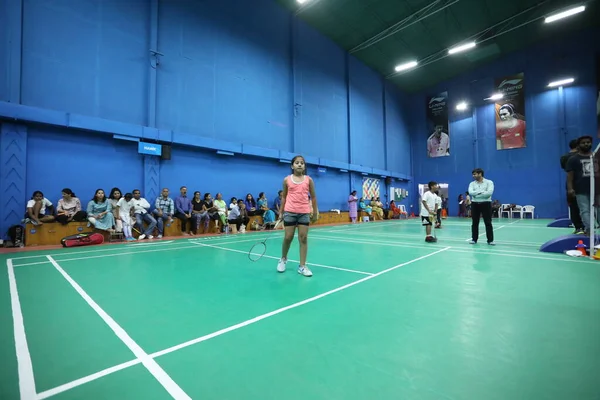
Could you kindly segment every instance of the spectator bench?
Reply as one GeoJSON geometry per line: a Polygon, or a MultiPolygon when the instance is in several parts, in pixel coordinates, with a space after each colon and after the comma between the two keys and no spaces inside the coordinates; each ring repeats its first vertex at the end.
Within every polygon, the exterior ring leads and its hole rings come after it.
{"type": "MultiPolygon", "coordinates": [[[[50,222],[40,225],[26,224],[25,229],[25,247],[38,246],[59,245],[62,238],[84,232],[97,232],[103,234],[105,242],[116,241],[120,241],[120,238],[111,237],[109,232],[98,230],[91,226],[89,228],[87,222],[71,222],[65,225],[55,222],[50,222]]],[[[337,224],[349,222],[349,217],[348,212],[334,213],[336,212],[322,212],[318,221],[314,225],[337,224]]],[[[181,221],[175,218],[172,224],[165,223],[164,228],[164,237],[175,237],[182,236],[181,227],[181,221]]],[[[214,221],[210,221],[208,230],[204,232],[204,224],[199,229],[198,234],[213,234],[218,233],[214,221]]],[[[250,221],[248,225],[247,231],[251,231],[252,222],[256,221],[261,225],[263,221],[261,216],[250,216],[250,221]]],[[[235,225],[230,225],[231,231],[236,232],[235,225]]],[[[136,238],[140,235],[133,230],[133,236],[136,238]]]]}

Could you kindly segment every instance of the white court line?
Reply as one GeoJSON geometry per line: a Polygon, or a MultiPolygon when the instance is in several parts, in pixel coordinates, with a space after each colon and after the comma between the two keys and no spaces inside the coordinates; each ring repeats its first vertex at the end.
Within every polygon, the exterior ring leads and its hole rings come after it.
{"type": "MultiPolygon", "coordinates": [[[[358,238],[363,235],[370,237],[383,237],[391,239],[394,238],[404,239],[417,238],[422,238],[422,234],[412,234],[404,233],[406,234],[390,233],[377,233],[367,232],[363,233],[359,232],[344,232],[345,237],[350,236],[358,238]]],[[[513,241],[508,241],[503,240],[494,242],[498,243],[526,247],[531,247],[533,246],[538,247],[542,245],[542,243],[529,242],[513,241]]],[[[447,237],[443,236],[440,240],[446,241],[450,241],[464,243],[466,240],[455,238],[447,237]]]]}
{"type": "Polygon", "coordinates": [[[50,255],[46,257],[88,304],[103,320],[119,338],[132,352],[167,391],[175,399],[191,399],[172,379],[158,364],[155,360],[151,357],[128,335],[126,331],[95,302],[60,266],[50,255]]]}
{"type": "MultiPolygon", "coordinates": [[[[53,256],[57,256],[79,254],[83,254],[101,252],[113,251],[117,249],[131,248],[135,246],[139,247],[143,247],[141,243],[140,244],[118,243],[113,243],[112,245],[110,244],[101,249],[92,249],[81,251],[70,251],[66,250],[63,252],[57,252],[52,254],[53,256]],[[117,247],[122,246],[124,247],[117,247]]],[[[36,258],[44,258],[47,256],[45,255],[37,255],[18,257],[12,258],[12,260],[16,260],[36,258]]],[[[174,245],[178,243],[171,243],[171,241],[164,243],[158,241],[153,243],[154,247],[155,246],[166,244],[174,245]]]]}
{"type": "Polygon", "coordinates": [[[291,309],[304,305],[335,293],[341,291],[402,267],[432,256],[439,253],[450,249],[450,247],[447,247],[389,268],[361,279],[321,294],[279,309],[218,331],[163,350],[149,355],[152,357],[158,357],[197,343],[203,342],[231,331],[236,330],[249,325],[291,309]]]}
{"type": "Polygon", "coordinates": [[[8,258],[7,264],[12,311],[14,333],[15,347],[18,365],[18,372],[20,399],[25,400],[32,400],[36,398],[36,389],[32,363],[26,337],[23,317],[17,287],[12,260],[8,258]]]}
{"type": "MultiPolygon", "coordinates": [[[[537,256],[530,256],[531,252],[525,252],[497,250],[490,251],[484,250],[474,247],[470,247],[470,250],[464,249],[458,249],[453,247],[448,251],[475,255],[479,254],[524,258],[537,259],[551,261],[587,263],[598,265],[598,262],[589,260],[570,257],[561,258],[537,256]]],[[[434,243],[430,246],[426,245],[418,245],[399,242],[386,242],[363,239],[359,240],[349,239],[342,239],[338,238],[312,235],[312,238],[326,240],[369,245],[375,245],[402,248],[406,247],[417,248],[434,248],[434,243]]]]}
{"type": "MultiPolygon", "coordinates": [[[[397,265],[366,277],[329,291],[304,300],[242,322],[229,327],[168,348],[148,355],[152,359],[174,352],[181,349],[222,335],[258,322],[284,312],[301,306],[341,291],[394,270],[432,256],[436,254],[450,249],[450,246],[397,265]]],[[[140,360],[132,360],[114,366],[90,375],[51,389],[39,394],[40,398],[46,398],[63,392],[121,370],[140,363],[140,360]]]]}
{"type": "Polygon", "coordinates": [[[141,363],[141,359],[135,359],[109,368],[76,380],[67,383],[45,391],[38,394],[37,399],[41,400],[58,394],[76,387],[92,381],[121,370],[141,363]]]}
{"type": "MultiPolygon", "coordinates": [[[[520,221],[518,220],[508,224],[502,225],[493,229],[494,232],[498,230],[502,229],[508,226],[516,223],[520,221]]],[[[485,225],[483,230],[483,232],[478,235],[478,239],[479,238],[483,236],[486,235],[485,229],[485,225]]],[[[469,238],[464,241],[468,242],[473,238],[469,238]]],[[[469,227],[471,227],[470,225],[469,227]]]]}
{"type": "MultiPolygon", "coordinates": [[[[312,263],[305,263],[310,266],[314,266],[323,268],[343,271],[372,276],[374,274],[372,273],[361,271],[343,268],[324,265],[320,264],[312,263]]],[[[202,243],[194,243],[199,246],[209,247],[222,250],[244,254],[248,255],[248,251],[239,250],[235,249],[231,249],[214,245],[210,245],[202,243]]],[[[279,257],[270,256],[265,254],[261,257],[278,260],[281,258],[279,257]]],[[[288,259],[288,261],[299,263],[300,262],[296,260],[288,259]]]]}

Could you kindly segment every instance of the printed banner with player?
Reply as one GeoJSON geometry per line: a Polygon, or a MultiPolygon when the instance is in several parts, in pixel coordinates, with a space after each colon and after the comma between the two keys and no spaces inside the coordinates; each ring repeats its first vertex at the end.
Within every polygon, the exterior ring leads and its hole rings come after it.
{"type": "Polygon", "coordinates": [[[524,80],[524,73],[514,75],[495,80],[495,93],[499,93],[503,94],[503,98],[496,101],[495,107],[496,123],[496,146],[497,150],[513,149],[526,147],[526,130],[525,107],[524,80]]]}
{"type": "Polygon", "coordinates": [[[597,115],[597,137],[600,138],[600,54],[599,52],[596,56],[596,66],[597,94],[596,113],[597,115]]]}
{"type": "Polygon", "coordinates": [[[427,125],[427,133],[428,137],[427,142],[427,153],[428,157],[435,157],[450,156],[449,131],[448,92],[446,91],[431,97],[427,97],[426,101],[427,125]]]}
{"type": "Polygon", "coordinates": [[[362,196],[365,200],[369,200],[373,197],[380,197],[380,180],[373,178],[363,178],[362,192],[363,192],[362,196]]]}

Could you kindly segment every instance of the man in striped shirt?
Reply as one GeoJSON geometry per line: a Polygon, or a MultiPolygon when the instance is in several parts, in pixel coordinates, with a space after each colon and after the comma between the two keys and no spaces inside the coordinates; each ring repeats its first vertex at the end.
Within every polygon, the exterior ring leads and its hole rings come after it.
{"type": "Polygon", "coordinates": [[[476,244],[479,236],[479,223],[482,215],[485,224],[487,240],[488,245],[495,245],[494,240],[494,236],[492,222],[492,213],[491,198],[494,191],[494,185],[493,181],[484,178],[484,172],[481,168],[477,168],[472,171],[472,175],[474,179],[470,184],[468,189],[468,193],[471,197],[472,236],[470,244],[476,244]]]}

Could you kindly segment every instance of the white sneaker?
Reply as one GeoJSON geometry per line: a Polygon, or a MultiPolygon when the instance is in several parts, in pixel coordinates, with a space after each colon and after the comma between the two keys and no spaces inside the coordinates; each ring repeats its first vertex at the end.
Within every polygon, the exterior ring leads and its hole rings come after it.
{"type": "Polygon", "coordinates": [[[162,239],[163,235],[159,234],[157,237],[158,239],[162,239]]]}
{"type": "Polygon", "coordinates": [[[304,266],[299,266],[297,272],[302,275],[308,277],[312,277],[312,273],[308,267],[304,266]]]}
{"type": "Polygon", "coordinates": [[[152,235],[148,235],[148,237],[147,235],[148,239],[152,239],[155,237],[152,235]]]}
{"type": "Polygon", "coordinates": [[[285,260],[282,258],[281,258],[278,263],[277,267],[277,271],[280,272],[285,272],[286,268],[286,265],[287,259],[285,260]]]}
{"type": "Polygon", "coordinates": [[[138,238],[138,240],[142,240],[147,236],[145,234],[141,234],[138,238]]]}

